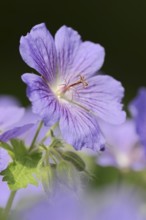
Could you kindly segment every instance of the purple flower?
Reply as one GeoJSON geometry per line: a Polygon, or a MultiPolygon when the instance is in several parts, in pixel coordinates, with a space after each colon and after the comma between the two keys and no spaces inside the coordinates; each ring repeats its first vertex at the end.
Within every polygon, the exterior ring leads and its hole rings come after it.
{"type": "MultiPolygon", "coordinates": [[[[9,141],[10,139],[15,138],[23,134],[34,125],[32,124],[26,124],[26,122],[23,126],[20,122],[22,119],[25,113],[25,109],[21,107],[19,107],[19,103],[18,102],[15,98],[7,96],[1,96],[0,99],[0,141],[5,142],[9,141]]],[[[6,168],[11,160],[11,159],[7,151],[0,146],[0,172],[6,168]]]]}
{"type": "Polygon", "coordinates": [[[105,152],[102,153],[98,156],[97,163],[103,166],[115,166],[124,169],[131,168],[135,170],[143,169],[146,165],[146,160],[143,148],[139,142],[139,138],[136,132],[134,120],[130,119],[123,124],[119,126],[116,126],[108,125],[104,123],[100,124],[101,128],[102,126],[102,131],[104,132],[107,143],[106,145],[107,145],[105,152]]]}
{"type": "Polygon", "coordinates": [[[24,115],[25,111],[25,109],[21,107],[19,107],[18,102],[13,98],[11,99],[10,97],[4,96],[6,97],[0,97],[0,141],[5,142],[13,138],[15,138],[26,132],[31,126],[32,128],[32,124],[27,124],[21,125],[21,123],[19,123],[24,115]]]}
{"type": "Polygon", "coordinates": [[[130,103],[130,109],[134,119],[137,133],[140,139],[141,144],[144,146],[146,152],[146,88],[140,88],[138,92],[138,94],[134,100],[130,103]]]}
{"type": "Polygon", "coordinates": [[[79,34],[72,29],[65,26],[62,26],[57,32],[54,40],[44,23],[34,26],[31,31],[25,37],[21,37],[20,44],[20,52],[22,57],[27,64],[41,74],[41,77],[37,75],[27,73],[22,76],[22,80],[27,84],[27,94],[29,99],[32,103],[34,113],[40,115],[46,126],[59,122],[59,126],[63,137],[69,144],[73,145],[75,149],[79,150],[85,147],[95,150],[103,149],[104,141],[98,123],[98,117],[109,123],[116,124],[122,123],[125,119],[125,112],[122,111],[121,99],[122,99],[124,90],[121,83],[109,76],[103,75],[95,75],[103,64],[105,52],[102,46],[88,41],[82,42],[79,34]]]}
{"type": "Polygon", "coordinates": [[[108,165],[117,166],[121,168],[130,168],[138,170],[146,167],[146,134],[145,136],[146,128],[146,88],[140,88],[137,97],[130,103],[129,108],[129,109],[132,114],[133,118],[129,120],[128,120],[122,125],[117,127],[113,126],[107,126],[107,124],[100,124],[104,133],[106,138],[107,144],[109,147],[103,154],[99,156],[98,161],[99,164],[106,166],[108,165]]]}

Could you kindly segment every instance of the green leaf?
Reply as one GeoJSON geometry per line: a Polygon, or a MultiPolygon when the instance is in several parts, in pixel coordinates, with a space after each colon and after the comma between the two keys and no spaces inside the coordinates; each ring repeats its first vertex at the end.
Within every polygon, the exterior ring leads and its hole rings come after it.
{"type": "MultiPolygon", "coordinates": [[[[11,190],[17,190],[21,188],[25,188],[29,184],[37,185],[37,181],[35,177],[37,175],[38,171],[38,165],[41,158],[41,154],[37,152],[30,155],[28,154],[22,157],[16,158],[19,159],[15,161],[10,164],[9,165],[5,170],[0,173],[3,177],[3,181],[7,181],[8,185],[11,190]]],[[[19,155],[17,154],[16,154],[17,156],[19,155]]]]}
{"type": "Polygon", "coordinates": [[[62,154],[63,159],[69,161],[75,166],[77,170],[82,171],[84,171],[86,167],[85,163],[80,156],[79,156],[75,153],[71,151],[67,151],[63,153],[62,154]]]}
{"type": "Polygon", "coordinates": [[[18,160],[20,159],[21,160],[20,158],[25,156],[26,154],[27,156],[27,152],[28,152],[23,141],[18,139],[13,139],[10,141],[13,148],[13,151],[15,155],[15,159],[18,160]]]}

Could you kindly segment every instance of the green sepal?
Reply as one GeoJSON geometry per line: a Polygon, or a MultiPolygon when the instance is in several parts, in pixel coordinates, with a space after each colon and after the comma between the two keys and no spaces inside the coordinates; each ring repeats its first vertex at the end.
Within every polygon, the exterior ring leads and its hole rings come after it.
{"type": "Polygon", "coordinates": [[[63,152],[62,155],[63,159],[68,161],[72,163],[76,168],[78,171],[85,171],[86,166],[85,163],[80,156],[79,156],[75,153],[71,151],[65,151],[67,152],[63,152]]]}
{"type": "Polygon", "coordinates": [[[15,155],[15,159],[18,160],[19,160],[20,157],[22,157],[27,154],[27,150],[28,151],[26,147],[25,148],[25,144],[23,140],[17,139],[11,139],[11,141],[10,142],[13,148],[13,152],[15,155]]]}

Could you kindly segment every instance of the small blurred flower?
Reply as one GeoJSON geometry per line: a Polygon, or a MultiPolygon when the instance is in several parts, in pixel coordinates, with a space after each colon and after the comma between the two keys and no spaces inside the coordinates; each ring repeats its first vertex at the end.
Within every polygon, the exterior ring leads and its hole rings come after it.
{"type": "MultiPolygon", "coordinates": [[[[0,96],[0,134],[0,140],[4,142],[6,142],[12,138],[15,138],[21,135],[25,136],[24,135],[24,133],[28,131],[32,126],[33,128],[34,121],[31,120],[27,121],[23,119],[26,114],[26,112],[24,108],[20,107],[20,103],[14,97],[8,96],[0,96]]],[[[10,194],[10,190],[8,187],[7,183],[2,181],[2,176],[0,176],[0,207],[4,207],[5,206],[10,194]]],[[[0,147],[0,172],[6,168],[11,160],[10,156],[6,150],[0,147]]],[[[33,186],[29,186],[27,190],[25,189],[24,188],[25,193],[23,193],[22,194],[23,190],[20,190],[16,197],[16,203],[22,196],[23,195],[21,194],[26,195],[28,191],[30,196],[30,187],[33,193],[33,188],[38,188],[33,186]]]]}
{"type": "Polygon", "coordinates": [[[14,98],[11,99],[9,96],[7,99],[6,95],[4,99],[4,97],[0,98],[0,141],[5,142],[9,141],[10,139],[15,138],[26,132],[32,125],[32,124],[28,123],[30,124],[19,125],[20,120],[21,120],[25,113],[25,109],[17,105],[17,100],[16,102],[14,98]]]}
{"type": "Polygon", "coordinates": [[[54,40],[44,24],[43,23],[33,27],[31,31],[25,37],[21,37],[20,44],[20,53],[25,62],[40,73],[41,77],[34,74],[23,74],[22,79],[27,85],[27,93],[28,97],[32,103],[34,113],[39,114],[46,126],[58,122],[63,138],[77,150],[79,150],[84,147],[96,150],[103,149],[104,141],[98,123],[98,117],[110,123],[119,124],[125,120],[125,112],[122,111],[121,99],[122,99],[124,90],[121,83],[109,76],[103,75],[94,75],[102,66],[104,59],[104,49],[99,45],[88,41],[82,42],[79,34],[72,29],[65,26],[61,27],[57,32],[54,40]]]}
{"type": "MultiPolygon", "coordinates": [[[[7,96],[1,96],[0,99],[0,141],[5,142],[9,141],[10,139],[15,138],[23,134],[31,128],[33,124],[30,124],[30,123],[22,125],[20,122],[22,119],[25,113],[25,109],[19,106],[19,103],[15,98],[7,96]]],[[[9,154],[8,156],[8,152],[4,149],[0,147],[0,172],[6,168],[8,164],[11,160],[9,154]]]]}
{"type": "Polygon", "coordinates": [[[102,123],[102,125],[100,124],[103,130],[107,142],[107,146],[105,151],[99,155],[97,161],[100,165],[105,166],[114,166],[118,167],[122,169],[127,169],[131,168],[135,170],[143,169],[146,165],[146,160],[144,152],[144,148],[140,145],[138,136],[135,129],[135,124],[133,120],[127,120],[125,123],[120,126],[114,126],[106,125],[102,123]]]}
{"type": "Polygon", "coordinates": [[[94,190],[93,193],[89,192],[82,191],[82,193],[77,193],[70,189],[63,186],[62,188],[56,188],[53,194],[47,195],[46,193],[46,198],[33,201],[29,203],[27,208],[21,209],[14,219],[31,220],[33,219],[38,220],[42,219],[47,220],[99,220],[97,219],[104,220],[117,220],[115,219],[124,220],[144,220],[144,214],[143,210],[144,204],[140,194],[135,193],[135,188],[128,188],[124,186],[120,188],[116,186],[101,190],[97,194],[94,190]]]}
{"type": "Polygon", "coordinates": [[[136,130],[137,133],[139,137],[141,143],[144,147],[146,152],[146,88],[140,88],[138,92],[138,94],[134,100],[130,103],[130,110],[133,116],[135,122],[136,130]]]}
{"type": "Polygon", "coordinates": [[[129,108],[133,116],[133,119],[127,119],[127,121],[123,124],[119,126],[110,126],[102,122],[100,124],[105,135],[107,143],[108,146],[106,150],[103,154],[99,155],[98,162],[101,165],[108,166],[106,165],[116,166],[120,168],[131,168],[135,170],[137,170],[142,169],[146,167],[146,89],[142,88],[138,91],[138,96],[130,103],[130,107],[129,108]]]}

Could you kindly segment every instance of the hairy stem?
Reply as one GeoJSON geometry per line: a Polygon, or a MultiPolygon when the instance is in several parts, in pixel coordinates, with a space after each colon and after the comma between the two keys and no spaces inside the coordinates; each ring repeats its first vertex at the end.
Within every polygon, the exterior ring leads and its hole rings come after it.
{"type": "Polygon", "coordinates": [[[56,128],[57,126],[58,128],[58,122],[54,124],[49,130],[46,134],[44,138],[40,141],[40,145],[44,143],[50,135],[52,138],[52,133],[56,128]]]}
{"type": "Polygon", "coordinates": [[[41,129],[43,125],[43,122],[41,121],[36,132],[34,137],[30,146],[29,151],[32,151],[34,149],[34,145],[38,136],[41,129]]]}
{"type": "Polygon", "coordinates": [[[15,196],[17,191],[11,191],[11,193],[8,200],[3,214],[4,218],[4,220],[7,220],[8,217],[13,203],[15,196]]]}

